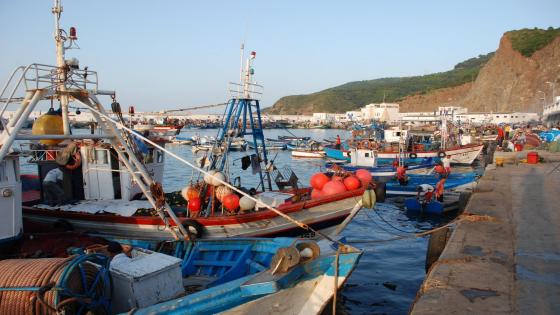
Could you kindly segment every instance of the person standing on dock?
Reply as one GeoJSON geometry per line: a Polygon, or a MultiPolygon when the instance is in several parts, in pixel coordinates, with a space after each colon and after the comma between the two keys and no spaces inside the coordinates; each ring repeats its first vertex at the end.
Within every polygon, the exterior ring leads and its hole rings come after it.
{"type": "Polygon", "coordinates": [[[503,142],[504,138],[504,130],[499,126],[497,127],[498,137],[497,139],[498,147],[502,147],[503,142]]]}
{"type": "Polygon", "coordinates": [[[339,135],[337,135],[336,142],[336,149],[339,150],[341,149],[341,140],[339,135]]]}

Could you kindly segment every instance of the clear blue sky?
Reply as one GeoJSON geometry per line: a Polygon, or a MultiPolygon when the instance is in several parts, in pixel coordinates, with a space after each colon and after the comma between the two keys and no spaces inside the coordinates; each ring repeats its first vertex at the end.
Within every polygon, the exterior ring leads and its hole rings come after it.
{"type": "MultiPolygon", "coordinates": [[[[560,0],[510,1],[395,1],[185,1],[101,0],[91,1],[65,0],[62,27],[77,26],[80,50],[69,51],[68,57],[77,57],[81,64],[99,72],[101,88],[116,90],[122,106],[135,105],[140,110],[169,109],[222,102],[227,99],[226,82],[239,80],[239,43],[244,40],[246,49],[258,52],[255,67],[257,81],[265,86],[264,106],[270,106],[279,98],[286,95],[311,93],[351,81],[364,80],[392,76],[421,75],[450,69],[460,61],[495,50],[503,33],[512,29],[539,27],[560,27],[560,0]]],[[[2,83],[16,66],[33,62],[54,63],[54,48],[52,42],[53,17],[50,11],[52,0],[0,0],[0,79],[2,83]]]]}

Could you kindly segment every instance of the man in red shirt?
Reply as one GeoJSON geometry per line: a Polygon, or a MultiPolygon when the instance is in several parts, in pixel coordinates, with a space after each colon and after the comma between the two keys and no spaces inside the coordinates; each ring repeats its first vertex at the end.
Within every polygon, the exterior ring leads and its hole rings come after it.
{"type": "Polygon", "coordinates": [[[504,131],[499,125],[497,129],[498,133],[498,137],[497,142],[498,140],[498,146],[500,146],[501,148],[504,138],[504,131]]]}
{"type": "Polygon", "coordinates": [[[336,142],[336,149],[340,150],[341,148],[341,140],[339,135],[337,135],[336,142]]]}

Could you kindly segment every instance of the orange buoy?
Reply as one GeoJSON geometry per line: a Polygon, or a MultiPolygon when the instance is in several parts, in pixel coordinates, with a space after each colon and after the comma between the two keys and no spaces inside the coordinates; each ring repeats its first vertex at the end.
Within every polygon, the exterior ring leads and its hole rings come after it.
{"type": "Polygon", "coordinates": [[[343,184],[344,184],[347,190],[355,190],[361,187],[361,183],[360,179],[355,176],[349,176],[343,180],[343,184]]]}
{"type": "Polygon", "coordinates": [[[322,190],[324,196],[330,196],[338,194],[346,191],[347,190],[345,186],[342,181],[333,180],[325,184],[322,190]]]}
{"type": "Polygon", "coordinates": [[[222,198],[222,204],[226,209],[230,211],[234,211],[239,207],[239,203],[240,199],[238,195],[233,193],[228,195],[227,195],[222,198]]]}
{"type": "Polygon", "coordinates": [[[355,175],[361,182],[363,186],[368,186],[372,179],[372,177],[371,173],[367,170],[363,169],[358,169],[355,173],[355,175]]]}
{"type": "Polygon", "coordinates": [[[188,209],[193,212],[197,212],[200,211],[202,205],[199,197],[197,197],[190,200],[189,199],[188,205],[188,209]]]}
{"type": "Polygon", "coordinates": [[[310,184],[314,189],[321,190],[326,183],[330,180],[328,176],[322,173],[315,173],[310,179],[310,184]]]}
{"type": "Polygon", "coordinates": [[[324,195],[322,191],[317,189],[313,189],[311,192],[311,199],[318,199],[324,197],[324,195]]]}

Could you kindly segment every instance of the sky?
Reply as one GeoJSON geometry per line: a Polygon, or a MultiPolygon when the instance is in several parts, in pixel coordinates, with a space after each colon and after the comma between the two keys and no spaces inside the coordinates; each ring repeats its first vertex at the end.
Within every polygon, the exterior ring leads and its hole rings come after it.
{"type": "MultiPolygon", "coordinates": [[[[461,1],[400,0],[340,1],[320,0],[298,1],[222,1],[68,0],[63,2],[62,28],[77,27],[80,49],[67,51],[67,58],[77,57],[82,65],[98,72],[100,88],[117,91],[118,100],[124,108],[132,104],[140,111],[184,108],[224,102],[228,99],[227,83],[239,81],[240,43],[245,42],[246,52],[257,51],[257,57],[254,62],[255,80],[264,86],[264,94],[261,100],[261,107],[272,106],[281,96],[312,93],[348,82],[386,77],[420,75],[449,70],[458,62],[496,50],[503,32],[514,29],[560,27],[560,0],[461,1]]],[[[0,0],[0,80],[3,84],[15,67],[36,62],[55,64],[55,52],[52,37],[54,20],[51,12],[52,0],[0,0]]]]}

